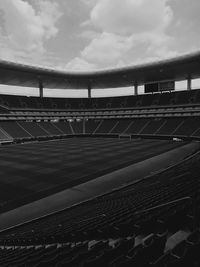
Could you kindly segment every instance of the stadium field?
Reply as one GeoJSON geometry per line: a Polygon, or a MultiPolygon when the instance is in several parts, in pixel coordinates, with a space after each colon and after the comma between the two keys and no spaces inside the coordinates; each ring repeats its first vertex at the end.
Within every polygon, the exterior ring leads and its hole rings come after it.
{"type": "Polygon", "coordinates": [[[144,140],[121,140],[109,138],[72,138],[64,140],[33,143],[19,145],[5,146],[0,148],[0,202],[2,208],[7,205],[13,203],[15,207],[17,202],[21,203],[26,202],[46,196],[51,194],[82,183],[118,169],[143,160],[180,146],[180,143],[170,141],[144,140]]]}

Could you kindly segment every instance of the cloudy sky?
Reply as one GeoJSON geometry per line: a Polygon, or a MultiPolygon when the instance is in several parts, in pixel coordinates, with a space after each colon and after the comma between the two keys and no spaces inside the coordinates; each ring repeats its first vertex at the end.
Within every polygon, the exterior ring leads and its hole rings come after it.
{"type": "Polygon", "coordinates": [[[0,59],[23,63],[73,71],[79,70],[90,70],[131,65],[171,57],[200,49],[200,37],[199,33],[200,25],[199,13],[200,7],[200,0],[0,0],[0,59]]]}

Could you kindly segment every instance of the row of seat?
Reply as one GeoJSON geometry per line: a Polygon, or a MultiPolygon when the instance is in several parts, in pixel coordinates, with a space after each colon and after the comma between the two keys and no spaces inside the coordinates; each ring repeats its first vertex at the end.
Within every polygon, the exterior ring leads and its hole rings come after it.
{"type": "Polygon", "coordinates": [[[170,267],[199,266],[200,259],[199,255],[200,237],[200,232],[198,228],[192,232],[184,239],[179,242],[170,250],[166,251],[166,245],[169,239],[166,232],[158,234],[151,234],[139,241],[134,237],[125,238],[116,240],[113,244],[107,240],[100,241],[91,246],[89,240],[83,243],[58,246],[58,245],[25,248],[7,249],[0,249],[0,263],[2,267],[10,266],[21,267],[29,266],[46,267],[78,266],[83,267],[103,266],[110,267],[129,267],[133,266],[140,267],[170,267]]]}
{"type": "Polygon", "coordinates": [[[158,136],[199,137],[200,135],[200,117],[193,117],[191,118],[167,118],[145,119],[112,119],[98,120],[76,121],[69,122],[69,121],[52,122],[48,121],[46,122],[35,122],[17,121],[19,122],[8,121],[0,122],[0,140],[16,139],[25,138],[33,138],[45,136],[56,136],[80,134],[93,134],[91,135],[99,134],[122,135],[149,135],[158,136]]]}
{"type": "Polygon", "coordinates": [[[80,98],[76,99],[72,98],[42,98],[34,97],[3,95],[0,96],[0,105],[9,107],[10,108],[33,109],[72,109],[76,110],[87,109],[101,109],[122,108],[135,107],[146,106],[169,105],[189,104],[194,103],[200,103],[200,90],[193,90],[191,91],[186,91],[166,93],[161,93],[145,95],[133,96],[112,97],[104,98],[96,98],[88,99],[80,98]]]}
{"type": "Polygon", "coordinates": [[[3,140],[13,139],[32,138],[50,136],[61,136],[67,134],[74,134],[74,132],[69,122],[61,122],[54,124],[56,123],[48,122],[26,122],[20,121],[16,122],[10,121],[1,121],[0,124],[0,139],[3,140]]]}
{"type": "Polygon", "coordinates": [[[26,266],[74,266],[78,267],[89,266],[121,267],[127,266],[146,267],[199,266],[200,262],[199,252],[200,244],[200,234],[199,230],[200,218],[200,184],[199,171],[200,153],[199,153],[177,165],[128,187],[97,198],[72,208],[15,228],[0,235],[0,245],[5,248],[0,249],[0,263],[2,267],[11,266],[19,267],[26,266]]]}
{"type": "MultiPolygon", "coordinates": [[[[120,135],[125,134],[154,135],[178,136],[199,136],[200,118],[198,117],[194,117],[190,118],[167,118],[145,119],[135,119],[129,120],[131,119],[115,120],[101,120],[99,124],[93,133],[119,134],[120,135]]],[[[89,126],[88,134],[91,129],[89,126]]],[[[86,124],[86,132],[87,130],[87,122],[86,124]]]]}

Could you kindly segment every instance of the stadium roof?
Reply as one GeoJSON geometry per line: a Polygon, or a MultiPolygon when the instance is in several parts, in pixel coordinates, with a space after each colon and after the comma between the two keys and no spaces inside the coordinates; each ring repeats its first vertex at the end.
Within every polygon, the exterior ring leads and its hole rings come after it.
{"type": "Polygon", "coordinates": [[[192,79],[200,77],[200,51],[197,52],[165,60],[133,66],[130,66],[121,68],[89,72],[67,72],[26,65],[0,60],[0,83],[3,84],[18,86],[34,87],[38,87],[41,82],[45,88],[54,89],[88,89],[89,86],[93,89],[113,88],[131,86],[135,84],[142,85],[142,84],[168,80],[173,80],[177,81],[192,78],[192,79]]]}

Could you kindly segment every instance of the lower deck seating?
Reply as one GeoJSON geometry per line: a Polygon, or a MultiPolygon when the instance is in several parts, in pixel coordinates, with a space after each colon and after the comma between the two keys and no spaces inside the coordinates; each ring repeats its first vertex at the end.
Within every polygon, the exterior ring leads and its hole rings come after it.
{"type": "Polygon", "coordinates": [[[83,122],[81,121],[74,121],[72,122],[71,123],[71,128],[72,126],[73,133],[79,134],[83,134],[83,122]]]}
{"type": "Polygon", "coordinates": [[[130,124],[131,122],[131,120],[126,120],[126,119],[124,120],[119,120],[111,131],[110,133],[115,134],[123,134],[126,130],[130,124]]]}
{"type": "Polygon", "coordinates": [[[198,128],[193,132],[192,136],[197,137],[199,137],[200,135],[200,128],[198,128]]]}
{"type": "Polygon", "coordinates": [[[149,125],[150,121],[146,119],[140,119],[136,120],[133,120],[133,121],[130,126],[126,129],[125,133],[128,134],[140,134],[140,133],[147,125],[148,123],[149,125]]]}
{"type": "Polygon", "coordinates": [[[136,135],[143,136],[150,135],[154,136],[189,137],[200,137],[200,117],[178,117],[172,118],[154,118],[156,119],[149,118],[127,119],[110,119],[98,120],[94,119],[73,121],[45,122],[39,122],[29,121],[31,122],[21,121],[16,122],[8,121],[0,121],[0,132],[1,130],[0,140],[8,139],[10,137],[16,139],[23,138],[40,137],[51,136],[49,137],[58,136],[69,135],[84,134],[99,135],[103,134],[110,135],[136,135]]]}
{"type": "Polygon", "coordinates": [[[53,266],[88,267],[92,266],[119,267],[135,266],[140,267],[166,267],[177,266],[181,267],[190,266],[194,267],[200,265],[199,249],[200,245],[200,181],[199,172],[200,152],[192,157],[175,166],[154,175],[135,184],[76,206],[60,212],[17,227],[1,233],[0,238],[0,245],[5,248],[0,249],[0,266],[53,266]]]}
{"type": "Polygon", "coordinates": [[[200,118],[198,117],[196,118],[189,118],[185,119],[183,123],[176,129],[178,130],[175,130],[173,134],[176,135],[182,136],[180,135],[187,136],[192,136],[198,128],[199,126],[200,128],[200,118]]]}
{"type": "Polygon", "coordinates": [[[39,125],[42,129],[46,131],[49,135],[62,135],[62,131],[57,127],[53,124],[55,123],[47,122],[40,122],[39,125]]]}
{"type": "MultiPolygon", "coordinates": [[[[20,126],[28,133],[31,135],[29,136],[35,137],[44,136],[48,136],[48,132],[46,131],[41,127],[40,127],[38,123],[34,122],[19,122],[20,126]]],[[[0,125],[1,127],[1,122],[0,125]]]]}
{"type": "Polygon", "coordinates": [[[160,135],[173,135],[173,134],[178,128],[181,124],[182,124],[183,120],[182,118],[169,118],[171,119],[166,119],[166,123],[158,130],[157,134],[160,135]]]}
{"type": "Polygon", "coordinates": [[[58,122],[53,124],[56,126],[60,131],[61,129],[62,134],[71,134],[69,135],[73,134],[72,128],[69,122],[58,122]]]}
{"type": "Polygon", "coordinates": [[[12,137],[2,129],[0,127],[0,141],[12,140],[12,137]]]}
{"type": "Polygon", "coordinates": [[[119,122],[116,120],[109,119],[111,120],[106,119],[108,120],[102,120],[96,130],[95,133],[99,134],[106,133],[104,134],[109,134],[112,130],[117,124],[119,122]]]}
{"type": "Polygon", "coordinates": [[[1,266],[38,266],[45,267],[50,266],[63,267],[67,266],[74,267],[91,267],[95,266],[100,267],[100,266],[113,267],[132,267],[130,266],[142,267],[146,266],[153,267],[163,266],[162,267],[178,266],[182,267],[189,266],[193,267],[199,265],[200,259],[198,251],[200,239],[199,235],[200,231],[196,230],[172,249],[166,253],[163,253],[165,249],[167,237],[167,232],[152,234],[141,240],[141,243],[137,243],[137,239],[133,236],[128,239],[126,238],[113,242],[113,244],[106,240],[97,242],[91,245],[89,241],[82,243],[72,245],[68,244],[61,246],[54,245],[47,247],[43,246],[37,247],[10,249],[0,249],[0,260],[1,266]]]}
{"type": "Polygon", "coordinates": [[[95,132],[95,131],[99,125],[101,121],[102,120],[86,120],[85,123],[85,133],[88,134],[94,134],[95,132]]]}
{"type": "Polygon", "coordinates": [[[141,134],[145,134],[152,135],[156,134],[156,133],[163,125],[165,121],[165,120],[161,118],[156,118],[158,119],[154,119],[150,120],[150,121],[146,126],[140,133],[141,134]]]}
{"type": "Polygon", "coordinates": [[[12,137],[15,138],[22,138],[29,137],[30,139],[31,135],[31,134],[21,127],[17,122],[8,121],[6,122],[0,122],[0,127],[12,137]]]}

